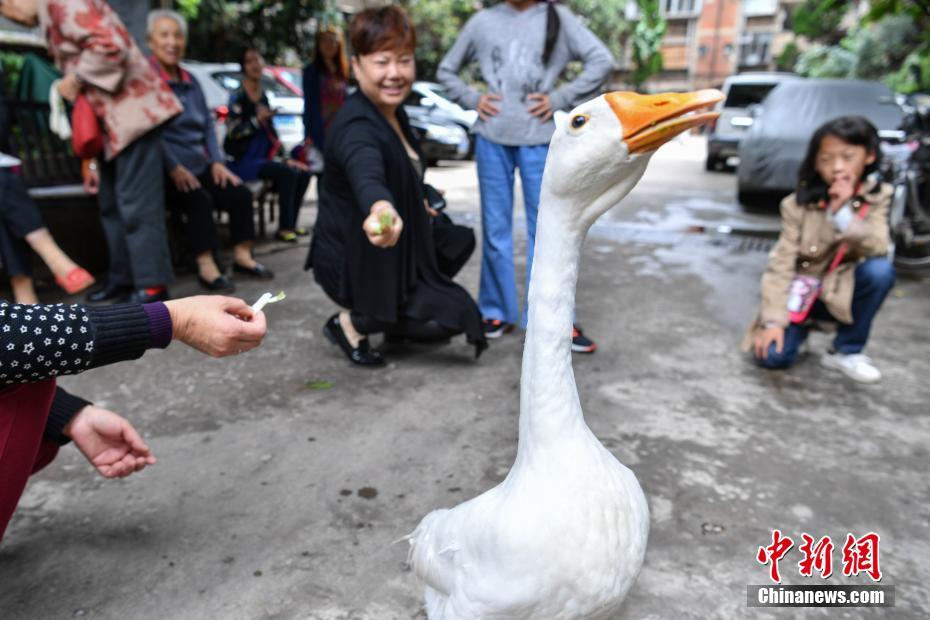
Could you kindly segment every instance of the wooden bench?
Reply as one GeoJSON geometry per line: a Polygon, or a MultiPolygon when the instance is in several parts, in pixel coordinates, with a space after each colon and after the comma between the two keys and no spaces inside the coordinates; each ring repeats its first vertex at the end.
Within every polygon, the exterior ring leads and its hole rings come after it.
{"type": "MultiPolygon", "coordinates": [[[[10,144],[13,155],[22,160],[22,175],[31,195],[37,202],[57,202],[69,199],[84,199],[80,203],[95,204],[95,198],[85,191],[82,184],[81,161],[74,153],[70,142],[62,140],[48,128],[49,106],[45,103],[11,99],[7,101],[11,124],[10,144]]],[[[272,184],[267,181],[257,181],[246,184],[253,194],[260,238],[266,235],[266,221],[274,222],[277,197],[272,184]]]]}

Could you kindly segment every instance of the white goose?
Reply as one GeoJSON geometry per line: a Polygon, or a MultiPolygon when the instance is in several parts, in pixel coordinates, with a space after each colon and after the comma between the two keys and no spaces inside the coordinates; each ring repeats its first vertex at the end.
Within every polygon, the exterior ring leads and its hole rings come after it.
{"type": "Polygon", "coordinates": [[[456,507],[429,512],[409,538],[409,561],[416,575],[424,582],[426,609],[431,620],[608,618],[616,613],[641,568],[648,536],[649,516],[646,500],[636,477],[601,444],[585,423],[573,375],[570,341],[580,250],[586,233],[596,219],[626,196],[640,179],[652,154],[659,146],[685,130],[716,118],[716,113],[691,113],[721,100],[718,90],[645,96],[623,92],[610,93],[581,105],[557,122],[543,177],[534,262],[529,293],[529,318],[522,368],[518,451],[510,473],[499,485],[456,507]]]}

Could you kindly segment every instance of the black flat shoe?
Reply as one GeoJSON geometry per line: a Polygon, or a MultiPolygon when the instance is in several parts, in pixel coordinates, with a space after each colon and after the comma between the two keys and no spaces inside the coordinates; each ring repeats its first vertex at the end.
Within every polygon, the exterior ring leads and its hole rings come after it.
{"type": "Polygon", "coordinates": [[[123,302],[127,300],[132,292],[132,288],[127,286],[111,285],[108,283],[102,288],[92,291],[86,295],[87,302],[97,303],[109,301],[123,302]]]}
{"type": "Polygon", "coordinates": [[[233,263],[233,269],[234,273],[248,275],[254,278],[267,280],[274,278],[274,273],[269,269],[257,262],[253,268],[248,268],[240,265],[237,263],[233,263]]]}
{"type": "Polygon", "coordinates": [[[202,287],[212,292],[231,292],[235,291],[235,286],[226,276],[221,275],[211,281],[209,281],[198,275],[198,281],[202,287]]]}
{"type": "Polygon", "coordinates": [[[384,364],[384,359],[378,351],[371,350],[368,339],[366,338],[361,340],[358,347],[354,348],[351,346],[341,326],[338,313],[334,315],[324,324],[323,331],[324,336],[331,342],[339,347],[352,363],[362,366],[380,366],[384,364]]]}
{"type": "Polygon", "coordinates": [[[128,302],[143,304],[169,300],[170,297],[167,288],[161,287],[152,292],[152,289],[138,289],[132,292],[128,298],[128,302]]]}

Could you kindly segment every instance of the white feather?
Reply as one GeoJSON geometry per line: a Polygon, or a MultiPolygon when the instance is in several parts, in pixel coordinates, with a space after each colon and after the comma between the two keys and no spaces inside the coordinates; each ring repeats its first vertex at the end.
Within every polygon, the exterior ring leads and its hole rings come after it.
{"type": "Polygon", "coordinates": [[[551,144],[543,180],[530,299],[529,321],[521,380],[520,436],[516,461],[503,483],[454,508],[431,511],[409,537],[409,564],[425,586],[426,610],[432,620],[598,619],[611,617],[618,609],[641,568],[648,535],[649,516],[645,497],[633,473],[614,458],[593,435],[584,421],[571,366],[570,334],[581,243],[594,220],[626,195],[642,175],[649,157],[628,154],[619,120],[602,97],[581,106],[566,118],[582,113],[590,117],[582,131],[573,130],[561,116],[551,144]]]}

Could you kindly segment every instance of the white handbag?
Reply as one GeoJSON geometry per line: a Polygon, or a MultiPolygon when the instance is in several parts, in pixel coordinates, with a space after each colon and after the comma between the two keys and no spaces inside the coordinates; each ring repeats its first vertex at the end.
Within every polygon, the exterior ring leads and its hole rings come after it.
{"type": "Polygon", "coordinates": [[[51,131],[57,135],[64,141],[70,141],[72,134],[70,119],[66,109],[64,100],[58,90],[59,79],[51,83],[49,95],[50,113],[49,124],[51,131]]]}

